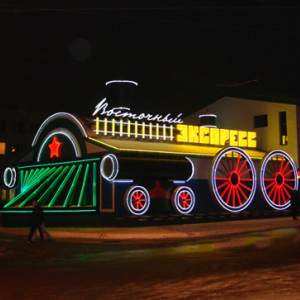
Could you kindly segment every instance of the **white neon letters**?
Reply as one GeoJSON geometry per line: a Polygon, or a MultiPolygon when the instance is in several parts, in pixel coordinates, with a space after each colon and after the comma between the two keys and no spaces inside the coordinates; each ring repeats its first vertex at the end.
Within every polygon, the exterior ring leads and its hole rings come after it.
{"type": "Polygon", "coordinates": [[[171,114],[170,113],[164,116],[162,115],[156,114],[155,116],[150,114],[140,113],[142,114],[135,114],[130,112],[130,108],[126,107],[115,107],[108,110],[107,111],[108,103],[106,102],[106,98],[105,98],[99,102],[96,106],[93,115],[94,116],[99,113],[102,116],[108,116],[120,118],[126,118],[136,120],[143,120],[159,122],[173,124],[180,124],[184,122],[179,118],[183,115],[182,114],[181,112],[176,118],[170,118],[171,114]]]}

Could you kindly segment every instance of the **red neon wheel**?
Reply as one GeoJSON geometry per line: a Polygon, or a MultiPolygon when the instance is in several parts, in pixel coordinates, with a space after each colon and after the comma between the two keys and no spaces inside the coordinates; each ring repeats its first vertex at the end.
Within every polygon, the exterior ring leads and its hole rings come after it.
{"type": "Polygon", "coordinates": [[[179,213],[182,214],[186,214],[190,213],[193,209],[195,205],[195,196],[192,190],[188,187],[180,186],[182,187],[177,187],[174,191],[172,195],[172,200],[171,198],[173,208],[179,213]]]}
{"type": "Polygon", "coordinates": [[[140,186],[131,186],[126,192],[124,198],[124,202],[126,210],[130,213],[134,215],[143,215],[148,209],[150,205],[150,197],[148,192],[144,187],[140,186]]]}
{"type": "Polygon", "coordinates": [[[298,186],[297,171],[296,167],[292,159],[288,154],[281,150],[276,150],[267,154],[263,160],[261,165],[260,176],[260,180],[261,190],[265,199],[272,208],[279,210],[287,209],[290,205],[290,197],[293,190],[298,190],[298,186]]]}
{"type": "Polygon", "coordinates": [[[211,188],[219,205],[229,212],[240,212],[249,206],[254,196],[256,188],[256,171],[253,163],[250,157],[241,149],[233,147],[229,147],[222,150],[217,154],[213,162],[213,165],[211,170],[210,183],[211,188]]]}

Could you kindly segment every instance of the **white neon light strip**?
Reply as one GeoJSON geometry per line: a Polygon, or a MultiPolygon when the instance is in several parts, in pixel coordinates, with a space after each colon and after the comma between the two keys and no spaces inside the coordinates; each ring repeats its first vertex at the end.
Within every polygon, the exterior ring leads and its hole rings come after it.
{"type": "Polygon", "coordinates": [[[106,86],[112,83],[130,83],[135,85],[138,86],[138,83],[133,81],[127,80],[111,80],[113,81],[109,81],[105,83],[106,86]]]}
{"type": "Polygon", "coordinates": [[[17,177],[15,168],[13,168],[9,167],[5,169],[3,176],[3,180],[5,184],[8,188],[13,188],[15,185],[17,177]],[[9,183],[7,179],[8,173],[9,172],[11,173],[10,176],[11,177],[9,183]]]}
{"type": "Polygon", "coordinates": [[[173,202],[177,211],[182,214],[186,214],[190,213],[193,209],[195,205],[195,196],[193,191],[191,188],[184,186],[176,188],[174,198],[173,197],[173,202]],[[185,191],[190,194],[191,199],[191,203],[189,207],[185,209],[179,205],[179,197],[182,191],[185,191]]]}
{"type": "Polygon", "coordinates": [[[41,133],[47,124],[57,119],[67,119],[74,123],[79,129],[81,132],[83,136],[87,138],[88,136],[84,128],[78,119],[76,118],[72,115],[68,113],[62,112],[58,112],[60,113],[56,113],[47,118],[42,124],[36,134],[32,144],[33,147],[36,143],[41,133]]]}
{"type": "Polygon", "coordinates": [[[50,132],[45,138],[39,151],[37,161],[38,162],[40,161],[40,157],[45,145],[49,139],[55,135],[57,135],[61,134],[67,137],[71,142],[75,151],[76,158],[77,157],[81,157],[81,152],[80,147],[76,138],[70,131],[63,128],[59,128],[50,132]]]}
{"type": "Polygon", "coordinates": [[[204,115],[199,115],[199,118],[206,117],[213,117],[217,118],[217,115],[213,114],[202,114],[204,115]]]}
{"type": "Polygon", "coordinates": [[[111,181],[115,180],[119,172],[119,165],[117,157],[113,154],[107,154],[102,160],[100,164],[100,172],[101,174],[106,180],[111,181]],[[108,175],[104,173],[104,164],[107,159],[110,159],[112,164],[112,170],[111,174],[108,175]]]}
{"type": "Polygon", "coordinates": [[[192,167],[192,172],[190,177],[186,180],[187,182],[191,180],[193,177],[195,172],[195,168],[194,164],[191,160],[190,158],[186,157],[185,158],[191,163],[192,167]]]}

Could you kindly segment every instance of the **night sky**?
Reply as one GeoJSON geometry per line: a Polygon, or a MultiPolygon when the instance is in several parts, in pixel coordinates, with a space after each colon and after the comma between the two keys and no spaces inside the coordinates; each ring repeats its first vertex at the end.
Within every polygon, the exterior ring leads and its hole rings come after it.
{"type": "Polygon", "coordinates": [[[137,81],[139,85],[136,90],[132,111],[150,113],[168,113],[191,112],[199,109],[209,102],[212,94],[217,92],[236,91],[246,91],[300,97],[300,17],[300,1],[249,0],[245,1],[155,1],[94,1],[91,5],[72,2],[69,6],[63,1],[13,1],[3,0],[0,5],[0,70],[1,106],[45,111],[50,113],[65,111],[91,116],[95,106],[108,92],[104,82],[115,79],[127,79],[137,81]]]}

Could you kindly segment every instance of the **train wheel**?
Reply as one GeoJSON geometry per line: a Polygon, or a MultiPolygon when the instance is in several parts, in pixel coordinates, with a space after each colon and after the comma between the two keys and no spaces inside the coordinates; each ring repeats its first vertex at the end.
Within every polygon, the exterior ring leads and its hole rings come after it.
{"type": "Polygon", "coordinates": [[[226,210],[232,212],[239,212],[247,208],[252,201],[255,193],[257,184],[255,167],[251,159],[246,152],[241,149],[233,147],[229,147],[220,151],[216,156],[213,161],[210,178],[210,185],[212,190],[219,205],[226,210]]]}
{"type": "Polygon", "coordinates": [[[263,160],[261,165],[260,174],[260,179],[261,191],[265,199],[269,205],[273,208],[277,210],[284,210],[290,206],[290,201],[289,199],[292,191],[298,188],[297,170],[293,161],[289,155],[285,152],[281,150],[276,150],[267,154],[263,160]]]}
{"type": "Polygon", "coordinates": [[[124,198],[124,203],[126,210],[130,213],[134,215],[142,215],[146,213],[149,208],[150,204],[150,197],[148,192],[144,187],[140,186],[131,186],[126,192],[124,198]]]}
{"type": "Polygon", "coordinates": [[[175,189],[172,195],[172,205],[175,211],[181,214],[186,214],[190,213],[193,209],[195,205],[195,196],[193,191],[189,187],[181,186],[175,189]]]}

